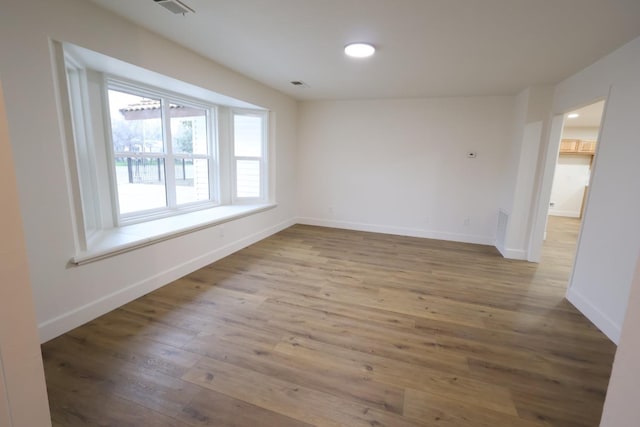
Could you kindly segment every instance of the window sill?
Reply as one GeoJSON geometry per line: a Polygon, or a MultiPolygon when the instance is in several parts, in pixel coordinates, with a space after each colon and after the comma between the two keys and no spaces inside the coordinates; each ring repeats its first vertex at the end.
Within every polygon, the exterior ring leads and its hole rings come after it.
{"type": "Polygon", "coordinates": [[[136,224],[129,225],[101,231],[95,234],[89,243],[88,249],[75,255],[71,260],[72,264],[80,265],[96,261],[182,235],[237,219],[274,208],[276,204],[255,204],[251,205],[236,205],[222,206],[136,224]]]}

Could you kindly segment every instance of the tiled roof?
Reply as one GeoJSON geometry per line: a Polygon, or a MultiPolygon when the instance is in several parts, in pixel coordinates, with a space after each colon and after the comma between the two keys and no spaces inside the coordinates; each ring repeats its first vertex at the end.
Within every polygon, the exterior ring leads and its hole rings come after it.
{"type": "MultiPolygon", "coordinates": [[[[159,100],[149,99],[144,98],[138,103],[130,104],[126,107],[119,110],[121,113],[137,111],[152,110],[161,109],[161,104],[159,100]]],[[[175,109],[184,108],[184,106],[170,103],[170,108],[175,109]]]]}

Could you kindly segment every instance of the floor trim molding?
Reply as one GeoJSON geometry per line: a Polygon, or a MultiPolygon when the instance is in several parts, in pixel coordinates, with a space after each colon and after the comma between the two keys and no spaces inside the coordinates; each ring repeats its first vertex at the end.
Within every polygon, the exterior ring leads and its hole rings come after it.
{"type": "Polygon", "coordinates": [[[307,217],[297,217],[297,223],[301,224],[334,228],[387,234],[442,240],[494,246],[494,237],[433,231],[420,229],[374,224],[323,219],[307,217]]]}
{"type": "Polygon", "coordinates": [[[295,224],[295,219],[290,219],[206,253],[185,263],[174,266],[155,275],[133,284],[82,306],[76,308],[38,325],[40,340],[43,343],[142,296],[207,265],[212,263],[295,224]]]}
{"type": "Polygon", "coordinates": [[[517,249],[506,248],[502,247],[495,242],[494,244],[496,248],[504,258],[510,259],[521,260],[527,260],[527,253],[525,250],[517,249]]]}
{"type": "Polygon", "coordinates": [[[614,322],[583,295],[572,287],[568,289],[566,296],[567,300],[587,318],[592,323],[610,339],[617,345],[619,342],[621,331],[621,327],[614,322]]]}

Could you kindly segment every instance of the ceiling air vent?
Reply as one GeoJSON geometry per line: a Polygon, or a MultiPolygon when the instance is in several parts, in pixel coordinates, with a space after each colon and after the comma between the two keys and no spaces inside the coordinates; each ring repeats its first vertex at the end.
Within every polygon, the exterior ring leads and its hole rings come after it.
{"type": "Polygon", "coordinates": [[[195,13],[195,11],[179,0],[153,0],[158,4],[162,6],[171,12],[175,14],[180,14],[184,15],[188,13],[195,13]]]}

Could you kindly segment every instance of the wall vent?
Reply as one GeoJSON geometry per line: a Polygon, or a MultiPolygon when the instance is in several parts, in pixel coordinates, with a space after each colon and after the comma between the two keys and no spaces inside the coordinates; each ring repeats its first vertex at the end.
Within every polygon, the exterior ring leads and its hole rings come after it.
{"type": "Polygon", "coordinates": [[[179,0],[153,0],[158,4],[162,6],[171,12],[175,14],[180,14],[184,15],[188,13],[195,13],[195,11],[181,1],[179,0]]]}

